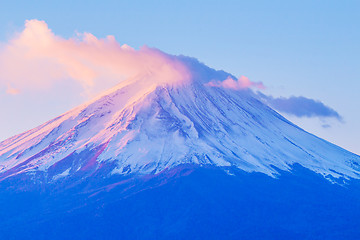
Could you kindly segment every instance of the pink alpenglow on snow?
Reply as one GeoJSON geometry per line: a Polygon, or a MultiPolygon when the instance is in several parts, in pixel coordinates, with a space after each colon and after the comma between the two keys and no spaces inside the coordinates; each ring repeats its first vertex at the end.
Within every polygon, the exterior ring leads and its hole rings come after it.
{"type": "Polygon", "coordinates": [[[220,87],[237,90],[248,89],[246,88],[254,87],[260,89],[265,89],[263,83],[259,82],[251,82],[247,77],[243,76],[237,79],[239,80],[234,80],[230,75],[226,80],[222,81],[218,81],[214,80],[206,84],[209,86],[216,87],[220,87]]]}
{"type": "Polygon", "coordinates": [[[145,46],[137,50],[125,45],[120,45],[113,36],[108,36],[104,39],[99,39],[90,33],[82,33],[73,38],[66,39],[54,34],[44,21],[34,20],[27,20],[23,31],[17,34],[0,48],[0,87],[5,87],[8,94],[15,94],[28,90],[47,89],[54,86],[59,81],[70,80],[81,86],[87,93],[91,93],[101,85],[114,85],[125,79],[145,74],[152,80],[159,84],[183,82],[191,78],[187,68],[175,57],[162,52],[156,49],[145,46]]]}

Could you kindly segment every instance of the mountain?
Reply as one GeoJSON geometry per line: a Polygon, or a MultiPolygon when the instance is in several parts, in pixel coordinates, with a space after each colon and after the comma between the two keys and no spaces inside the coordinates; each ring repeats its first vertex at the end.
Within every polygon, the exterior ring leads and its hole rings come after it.
{"type": "Polygon", "coordinates": [[[0,143],[0,207],[3,226],[0,236],[10,239],[22,239],[26,231],[32,239],[99,239],[186,239],[218,238],[231,239],[337,239],[344,237],[350,239],[360,232],[358,227],[360,210],[360,157],[313,135],[294,125],[261,101],[257,94],[248,89],[236,90],[212,86],[206,83],[215,79],[226,79],[229,74],[211,69],[191,59],[186,62],[193,75],[188,82],[154,81],[157,75],[150,71],[128,79],[94,99],[33,129],[10,138],[0,143]]]}

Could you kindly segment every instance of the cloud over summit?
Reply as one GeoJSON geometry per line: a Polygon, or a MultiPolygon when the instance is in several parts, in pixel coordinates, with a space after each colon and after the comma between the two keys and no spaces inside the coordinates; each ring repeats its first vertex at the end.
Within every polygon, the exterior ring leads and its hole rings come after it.
{"type": "MultiPolygon", "coordinates": [[[[205,81],[205,85],[212,87],[220,87],[228,89],[239,90],[251,88],[264,89],[264,85],[260,82],[253,82],[243,75],[237,79],[229,73],[212,69],[192,58],[167,54],[157,49],[144,46],[137,51],[126,44],[120,45],[111,34],[103,39],[99,39],[90,33],[82,33],[68,39],[55,35],[44,21],[34,20],[27,20],[25,24],[23,31],[14,35],[9,41],[0,45],[0,90],[9,95],[18,95],[24,92],[53,89],[54,92],[59,83],[66,82],[65,87],[75,89],[81,89],[85,95],[94,95],[115,85],[125,79],[145,74],[149,80],[158,83],[175,83],[187,81],[193,77],[205,81]]],[[[333,117],[341,121],[341,117],[336,111],[320,102],[304,97],[276,98],[262,94],[261,97],[271,106],[279,111],[301,117],[333,117]]]]}
{"type": "Polygon", "coordinates": [[[23,31],[17,34],[0,48],[0,86],[6,87],[8,94],[13,94],[28,90],[48,88],[65,79],[73,81],[75,84],[79,84],[87,91],[91,91],[104,85],[111,86],[126,78],[135,76],[139,74],[150,73],[155,76],[156,81],[173,82],[185,80],[190,77],[190,74],[184,65],[175,57],[162,52],[159,50],[144,46],[140,50],[136,50],[126,45],[121,45],[115,40],[114,36],[108,36],[103,39],[99,39],[90,33],[83,33],[73,38],[66,39],[54,34],[44,21],[34,20],[27,20],[23,31]]]}

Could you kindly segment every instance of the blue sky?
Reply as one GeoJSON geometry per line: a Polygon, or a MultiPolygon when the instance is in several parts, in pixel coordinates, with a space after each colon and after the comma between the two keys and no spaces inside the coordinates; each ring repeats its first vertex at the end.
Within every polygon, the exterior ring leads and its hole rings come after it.
{"type": "MultiPolygon", "coordinates": [[[[262,82],[267,87],[264,93],[277,97],[301,96],[320,101],[338,112],[343,119],[320,117],[300,117],[284,114],[292,121],[311,132],[360,155],[360,142],[357,138],[360,134],[360,97],[359,93],[360,87],[360,1],[100,1],[10,1],[2,4],[0,11],[0,42],[5,43],[24,28],[24,21],[28,19],[44,20],[55,34],[67,38],[72,37],[78,32],[90,32],[100,39],[112,34],[121,44],[125,43],[135,48],[145,45],[158,48],[170,54],[181,54],[195,57],[212,68],[224,70],[238,76],[244,75],[254,82],[262,82]]],[[[84,97],[71,92],[64,99],[62,91],[56,97],[49,93],[42,93],[41,99],[30,93],[13,96],[8,96],[0,92],[0,106],[4,115],[1,121],[0,140],[35,126],[66,111],[84,101],[84,97]]]]}

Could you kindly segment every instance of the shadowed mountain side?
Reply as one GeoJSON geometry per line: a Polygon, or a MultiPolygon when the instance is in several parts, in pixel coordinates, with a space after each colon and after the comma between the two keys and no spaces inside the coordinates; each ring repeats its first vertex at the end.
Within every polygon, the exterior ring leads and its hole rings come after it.
{"type": "Polygon", "coordinates": [[[2,223],[0,234],[1,239],[21,239],[25,232],[34,239],[184,239],[355,239],[360,233],[358,217],[360,213],[360,182],[355,180],[345,185],[332,184],[321,176],[298,165],[294,166],[292,173],[284,172],[276,179],[260,173],[247,173],[235,168],[227,169],[234,175],[230,175],[215,167],[200,168],[196,166],[186,165],[154,175],[150,175],[134,178],[116,177],[107,180],[98,175],[93,177],[94,181],[85,181],[75,186],[70,187],[64,182],[42,190],[34,189],[23,192],[5,190],[10,182],[3,181],[1,185],[0,200],[0,219],[2,223]]]}

